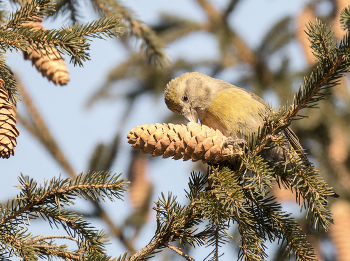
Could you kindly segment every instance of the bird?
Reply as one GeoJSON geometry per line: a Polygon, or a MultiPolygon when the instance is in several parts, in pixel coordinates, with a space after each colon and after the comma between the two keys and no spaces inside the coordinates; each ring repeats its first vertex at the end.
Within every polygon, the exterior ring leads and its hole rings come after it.
{"type": "MultiPolygon", "coordinates": [[[[263,116],[268,114],[271,109],[262,98],[249,91],[226,82],[197,72],[188,72],[172,80],[167,84],[164,95],[165,102],[168,108],[175,113],[182,115],[186,120],[196,122],[200,121],[202,124],[221,131],[228,138],[225,144],[240,145],[245,144],[253,133],[257,133],[264,126],[265,121],[263,116]]],[[[263,157],[270,162],[283,160],[285,157],[282,148],[276,147],[270,150],[261,152],[263,157]]],[[[296,135],[288,126],[283,132],[294,149],[301,152],[302,156],[307,159],[296,135]]]]}
{"type": "MultiPolygon", "coordinates": [[[[262,98],[251,92],[233,85],[227,82],[196,72],[188,72],[170,81],[165,88],[164,99],[167,106],[174,113],[182,115],[186,120],[196,122],[200,121],[204,125],[220,131],[227,137],[224,146],[230,144],[234,146],[240,146],[244,147],[253,133],[258,133],[265,123],[265,118],[272,110],[265,102],[262,98]]],[[[289,126],[282,130],[284,137],[283,145],[289,149],[294,148],[293,156],[297,154],[307,167],[311,165],[297,136],[289,126]]],[[[293,166],[282,148],[278,146],[270,146],[270,148],[262,151],[260,155],[265,160],[270,163],[284,162],[285,170],[292,170],[293,166]]],[[[336,197],[340,196],[332,191],[329,196],[336,197]]]]}

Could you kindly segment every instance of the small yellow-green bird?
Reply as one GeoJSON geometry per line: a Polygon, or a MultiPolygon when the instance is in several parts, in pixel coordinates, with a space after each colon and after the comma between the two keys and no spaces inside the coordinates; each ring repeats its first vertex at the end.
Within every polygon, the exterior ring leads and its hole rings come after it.
{"type": "MultiPolygon", "coordinates": [[[[221,131],[224,135],[228,137],[228,144],[239,145],[246,142],[253,132],[257,133],[260,127],[264,126],[264,114],[268,114],[269,108],[265,102],[259,97],[253,93],[228,83],[197,72],[186,73],[174,79],[167,84],[165,91],[165,102],[168,108],[175,113],[183,115],[189,121],[197,122],[199,118],[201,123],[210,127],[221,131]]],[[[270,162],[285,161],[289,170],[293,166],[285,158],[285,154],[280,147],[276,146],[275,147],[262,151],[261,156],[266,160],[270,162]]],[[[282,131],[287,138],[285,146],[301,152],[301,156],[308,162],[298,139],[292,130],[288,127],[282,131]]],[[[334,192],[331,197],[340,197],[334,192]]]]}
{"type": "MultiPolygon", "coordinates": [[[[165,102],[168,108],[175,113],[183,115],[189,121],[197,122],[199,118],[201,123],[215,129],[219,130],[226,136],[232,141],[235,146],[245,142],[253,132],[257,133],[259,128],[264,125],[263,113],[267,114],[269,109],[266,103],[259,97],[253,93],[228,83],[197,72],[190,72],[182,75],[174,79],[167,84],[165,91],[165,102]]],[[[281,148],[276,147],[268,152],[263,152],[262,156],[270,162],[284,160],[284,154],[281,148]]],[[[303,150],[296,136],[288,127],[284,132],[293,147],[298,150],[303,150]]]]}

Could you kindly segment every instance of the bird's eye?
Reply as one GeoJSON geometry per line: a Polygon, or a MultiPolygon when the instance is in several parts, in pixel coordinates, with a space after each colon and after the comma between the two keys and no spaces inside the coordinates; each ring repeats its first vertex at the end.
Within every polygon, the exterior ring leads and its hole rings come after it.
{"type": "Polygon", "coordinates": [[[186,95],[184,96],[183,97],[183,101],[186,101],[184,102],[188,101],[188,97],[186,95]]]}

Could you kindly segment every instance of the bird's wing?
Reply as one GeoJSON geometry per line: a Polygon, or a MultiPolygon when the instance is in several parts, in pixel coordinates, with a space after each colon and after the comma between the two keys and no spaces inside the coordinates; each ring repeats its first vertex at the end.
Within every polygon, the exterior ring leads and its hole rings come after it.
{"type": "Polygon", "coordinates": [[[284,129],[284,133],[288,139],[288,140],[292,146],[295,150],[300,152],[304,159],[308,160],[305,153],[303,148],[299,141],[298,137],[296,135],[291,129],[289,126],[288,128],[284,129]]]}

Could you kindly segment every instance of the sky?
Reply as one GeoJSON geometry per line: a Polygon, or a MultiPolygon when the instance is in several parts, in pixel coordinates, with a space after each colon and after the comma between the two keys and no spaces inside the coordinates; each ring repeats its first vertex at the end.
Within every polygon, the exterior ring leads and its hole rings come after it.
{"type": "MultiPolygon", "coordinates": [[[[91,44],[91,61],[85,62],[83,68],[67,64],[71,80],[67,86],[60,87],[50,83],[38,73],[29,61],[24,61],[22,55],[8,53],[7,61],[12,70],[17,74],[27,89],[54,137],[77,173],[88,171],[89,159],[97,143],[109,141],[119,127],[117,123],[126,104],[121,101],[113,102],[99,102],[89,109],[85,107],[86,101],[105,80],[109,70],[126,59],[127,54],[117,39],[100,40],[96,39],[91,44]]],[[[18,124],[20,135],[17,140],[16,154],[9,159],[0,159],[3,178],[0,187],[0,201],[3,202],[20,192],[13,186],[19,183],[17,177],[22,173],[36,179],[39,183],[59,175],[67,177],[66,173],[46,151],[43,146],[26,131],[22,125],[18,124]]],[[[305,4],[306,0],[285,1],[279,0],[244,0],[239,4],[230,22],[236,31],[252,48],[256,47],[271,25],[284,16],[297,14],[305,4]]],[[[117,159],[112,168],[112,172],[126,174],[131,150],[126,138],[127,132],[138,125],[160,122],[171,113],[166,107],[162,97],[156,100],[145,94],[137,103],[124,126],[120,151],[117,159]]],[[[150,176],[155,185],[153,196],[154,201],[164,192],[172,191],[182,203],[186,203],[183,190],[186,189],[189,175],[196,163],[157,158],[151,161],[150,176]]],[[[143,0],[129,0],[122,3],[131,8],[140,20],[151,25],[157,22],[161,12],[176,14],[200,21],[205,20],[205,14],[198,9],[196,1],[182,0],[177,1],[143,0]]],[[[199,32],[168,45],[166,51],[172,61],[183,56],[194,61],[207,58],[212,59],[218,55],[215,40],[199,32]]],[[[129,213],[125,206],[129,204],[127,195],[124,202],[105,202],[104,207],[114,218],[118,225],[129,213]]],[[[139,249],[147,244],[154,234],[155,219],[152,215],[147,225],[142,231],[142,235],[136,245],[139,249]]],[[[47,231],[51,228],[43,226],[41,222],[32,222],[33,233],[50,234],[64,233],[62,229],[58,232],[47,231]]],[[[112,245],[108,246],[108,254],[116,257],[125,252],[118,241],[112,239],[112,245]]],[[[97,18],[89,4],[83,6],[84,14],[83,21],[87,22],[97,18]]],[[[289,50],[299,57],[293,66],[299,67],[305,64],[299,48],[296,44],[289,50]]],[[[56,28],[68,22],[61,16],[58,20],[43,23],[46,28],[56,28]]],[[[194,250],[194,259],[201,260],[210,252],[209,248],[202,251],[194,250]]],[[[234,249],[227,249],[227,254],[221,260],[230,260],[234,249]]],[[[214,1],[218,7],[225,7],[227,0],[214,1]]],[[[75,209],[83,208],[89,205],[79,200],[75,209]]],[[[93,220],[93,225],[99,228],[107,228],[102,224],[93,220]]],[[[17,110],[25,114],[24,105],[20,102],[17,110]]],[[[232,76],[223,74],[219,76],[224,80],[232,76]]],[[[264,97],[266,101],[274,101],[274,97],[264,97]]]]}

